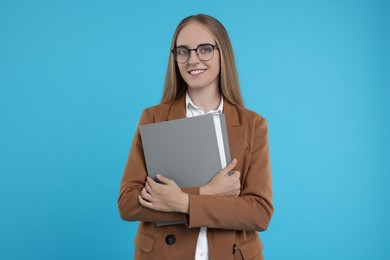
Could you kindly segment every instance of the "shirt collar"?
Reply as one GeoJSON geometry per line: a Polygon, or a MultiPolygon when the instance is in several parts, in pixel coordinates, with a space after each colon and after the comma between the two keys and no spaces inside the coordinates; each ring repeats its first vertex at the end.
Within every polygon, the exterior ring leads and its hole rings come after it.
{"type": "Polygon", "coordinates": [[[186,110],[188,114],[188,111],[197,111],[202,113],[200,114],[206,114],[215,112],[219,112],[222,113],[223,109],[224,100],[223,99],[222,94],[221,97],[220,104],[216,110],[211,110],[206,112],[200,107],[195,105],[191,99],[187,90],[186,95],[186,110]]]}

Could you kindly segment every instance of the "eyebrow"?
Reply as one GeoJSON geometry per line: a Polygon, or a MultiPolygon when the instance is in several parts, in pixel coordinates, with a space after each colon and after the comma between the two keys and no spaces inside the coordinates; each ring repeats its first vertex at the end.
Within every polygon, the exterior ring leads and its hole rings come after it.
{"type": "MultiPolygon", "coordinates": [[[[198,44],[196,48],[197,48],[202,45],[216,45],[216,43],[201,43],[199,44],[198,44]]],[[[179,45],[177,46],[176,47],[176,48],[180,47],[184,47],[188,49],[189,49],[191,48],[187,45],[179,45]]]]}

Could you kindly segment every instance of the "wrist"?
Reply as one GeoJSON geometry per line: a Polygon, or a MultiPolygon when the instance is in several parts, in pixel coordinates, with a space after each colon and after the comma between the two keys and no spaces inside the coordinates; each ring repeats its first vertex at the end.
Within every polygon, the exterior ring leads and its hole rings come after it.
{"type": "Polygon", "coordinates": [[[202,195],[209,195],[209,190],[208,192],[209,188],[208,190],[208,185],[204,185],[206,186],[201,186],[199,189],[199,194],[202,195]]]}
{"type": "Polygon", "coordinates": [[[179,203],[177,211],[183,213],[188,213],[189,209],[189,195],[183,192],[181,196],[179,197],[180,199],[179,198],[179,203]]]}

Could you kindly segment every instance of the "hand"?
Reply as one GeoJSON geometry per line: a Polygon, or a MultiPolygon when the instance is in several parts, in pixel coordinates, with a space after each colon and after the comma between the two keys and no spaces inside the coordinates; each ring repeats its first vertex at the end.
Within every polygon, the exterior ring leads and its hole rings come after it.
{"type": "Polygon", "coordinates": [[[148,177],[144,187],[141,192],[141,195],[137,196],[141,205],[154,210],[168,212],[177,212],[188,213],[189,198],[187,194],[181,191],[177,184],[172,180],[162,176],[158,174],[157,177],[162,184],[155,182],[152,178],[148,177]]]}
{"type": "Polygon", "coordinates": [[[200,195],[214,195],[231,196],[235,196],[237,197],[240,193],[241,184],[240,183],[240,171],[233,171],[229,177],[228,173],[234,169],[237,163],[236,159],[232,160],[227,166],[218,173],[213,178],[209,183],[204,186],[200,187],[200,195]]]}

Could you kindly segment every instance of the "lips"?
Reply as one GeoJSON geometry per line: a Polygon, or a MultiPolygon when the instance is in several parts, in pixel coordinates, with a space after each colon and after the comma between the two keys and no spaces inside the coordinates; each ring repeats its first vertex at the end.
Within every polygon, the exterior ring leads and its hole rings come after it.
{"type": "Polygon", "coordinates": [[[201,74],[205,71],[207,70],[205,69],[194,69],[196,70],[191,70],[189,71],[190,75],[196,76],[197,75],[201,74]]]}

